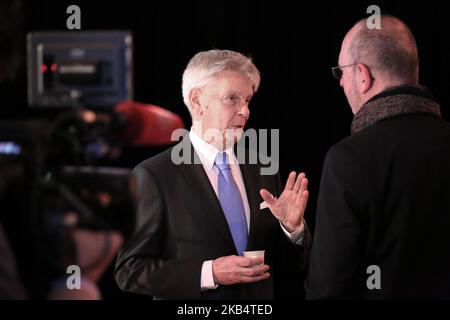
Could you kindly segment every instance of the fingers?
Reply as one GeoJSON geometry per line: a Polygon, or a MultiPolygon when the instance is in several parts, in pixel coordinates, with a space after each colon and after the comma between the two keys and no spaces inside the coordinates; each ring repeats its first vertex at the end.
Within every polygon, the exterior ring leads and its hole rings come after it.
{"type": "Polygon", "coordinates": [[[292,171],[289,175],[286,183],[285,190],[293,190],[295,184],[296,178],[296,172],[294,171],[292,171]]]}
{"type": "MultiPolygon", "coordinates": [[[[303,175],[303,178],[300,179],[300,183],[299,184],[300,186],[298,190],[296,190],[296,192],[298,191],[298,195],[302,195],[305,190],[306,192],[308,185],[308,180],[305,176],[304,173],[301,173],[299,176],[299,177],[303,175]]],[[[299,180],[298,178],[297,180],[299,180]]]]}
{"type": "Polygon", "coordinates": [[[234,283],[253,282],[260,281],[266,279],[270,276],[268,272],[270,266],[263,264],[263,258],[252,258],[237,256],[227,256],[225,257],[220,257],[213,261],[212,270],[215,283],[225,285],[236,284],[234,283]]]}
{"type": "Polygon", "coordinates": [[[242,267],[251,267],[261,265],[264,263],[264,259],[261,257],[250,258],[246,257],[239,257],[238,263],[237,264],[242,267]]]}
{"type": "Polygon", "coordinates": [[[296,196],[296,201],[302,201],[306,196],[306,201],[309,194],[308,189],[307,191],[308,184],[308,180],[305,178],[304,177],[301,181],[300,187],[296,196]]]}
{"type": "Polygon", "coordinates": [[[267,265],[260,265],[255,267],[243,268],[240,272],[240,273],[242,276],[253,277],[259,276],[264,273],[268,272],[269,268],[269,266],[267,265]]]}
{"type": "Polygon", "coordinates": [[[238,275],[239,282],[246,282],[244,283],[255,282],[260,281],[266,279],[270,276],[268,272],[269,270],[269,266],[264,264],[262,264],[262,258],[247,258],[250,260],[255,260],[250,263],[255,263],[259,261],[261,263],[255,266],[246,267],[242,267],[239,271],[239,277],[238,275]]]}
{"type": "Polygon", "coordinates": [[[303,215],[306,208],[307,202],[309,197],[309,193],[307,189],[308,185],[308,180],[304,177],[301,181],[300,187],[296,197],[295,202],[296,207],[298,207],[303,218],[303,215]]]}
{"type": "Polygon", "coordinates": [[[297,195],[296,201],[296,205],[299,209],[301,213],[302,218],[303,217],[306,207],[309,196],[309,192],[306,190],[297,195]]]}
{"type": "Polygon", "coordinates": [[[251,277],[243,276],[241,277],[241,281],[239,282],[246,283],[255,282],[267,279],[271,276],[270,275],[268,272],[265,273],[258,276],[251,277]]]}
{"type": "MultiPolygon", "coordinates": [[[[285,190],[292,191],[297,194],[303,194],[304,191],[307,190],[308,181],[304,172],[300,173],[297,177],[296,171],[292,171],[289,175],[288,179],[286,183],[285,190]]],[[[270,205],[271,205],[275,204],[276,200],[276,199],[270,192],[265,189],[261,189],[260,194],[264,201],[265,201],[270,205]]]]}
{"type": "Polygon", "coordinates": [[[303,182],[305,178],[305,174],[302,172],[297,177],[293,190],[297,194],[303,185],[303,182]]]}
{"type": "Polygon", "coordinates": [[[306,190],[307,186],[307,181],[305,173],[301,173],[297,176],[295,171],[292,171],[289,175],[288,180],[285,187],[285,190],[291,190],[295,192],[296,193],[306,190]]]}

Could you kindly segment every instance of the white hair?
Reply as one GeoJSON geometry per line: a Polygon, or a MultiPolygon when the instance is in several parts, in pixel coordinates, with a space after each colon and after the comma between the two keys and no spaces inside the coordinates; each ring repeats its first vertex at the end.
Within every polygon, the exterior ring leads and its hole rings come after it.
{"type": "Polygon", "coordinates": [[[191,107],[189,97],[191,90],[195,88],[201,88],[209,82],[213,76],[222,71],[232,71],[240,73],[248,77],[251,81],[253,85],[253,91],[256,92],[259,86],[260,80],[260,75],[258,70],[250,58],[238,52],[227,50],[215,50],[203,51],[196,54],[189,62],[183,74],[182,81],[182,91],[183,99],[185,104],[191,113],[191,107]]]}

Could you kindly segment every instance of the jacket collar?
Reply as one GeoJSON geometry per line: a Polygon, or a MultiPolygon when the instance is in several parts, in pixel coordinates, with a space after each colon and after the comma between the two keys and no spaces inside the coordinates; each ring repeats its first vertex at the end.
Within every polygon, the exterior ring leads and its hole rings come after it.
{"type": "Polygon", "coordinates": [[[424,86],[418,85],[405,85],[387,89],[368,100],[355,115],[351,127],[351,133],[354,134],[365,128],[370,126],[384,119],[400,115],[416,113],[423,113],[441,117],[440,108],[439,104],[431,94],[424,86]]]}

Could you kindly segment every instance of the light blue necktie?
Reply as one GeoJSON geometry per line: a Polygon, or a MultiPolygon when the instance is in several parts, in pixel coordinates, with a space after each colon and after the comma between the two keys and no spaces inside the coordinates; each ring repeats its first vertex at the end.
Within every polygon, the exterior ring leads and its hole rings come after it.
{"type": "Polygon", "coordinates": [[[238,254],[241,255],[243,251],[245,251],[247,244],[247,223],[242,199],[238,188],[232,176],[227,154],[224,152],[219,152],[216,157],[215,161],[215,165],[218,169],[218,189],[219,201],[224,212],[233,238],[238,254]]]}

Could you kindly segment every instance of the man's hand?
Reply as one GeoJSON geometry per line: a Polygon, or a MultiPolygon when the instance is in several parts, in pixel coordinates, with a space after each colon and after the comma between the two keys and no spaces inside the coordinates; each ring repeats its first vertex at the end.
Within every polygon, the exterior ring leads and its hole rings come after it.
{"type": "Polygon", "coordinates": [[[293,232],[301,226],[309,194],[307,188],[308,181],[307,180],[304,173],[300,173],[297,177],[296,172],[292,171],[289,176],[284,190],[278,199],[273,196],[270,192],[265,189],[261,189],[260,192],[261,197],[267,202],[272,213],[283,225],[288,232],[293,232]]]}
{"type": "Polygon", "coordinates": [[[212,266],[213,276],[215,284],[229,285],[239,283],[257,282],[269,278],[270,274],[268,272],[270,266],[263,264],[263,258],[251,258],[233,255],[229,256],[221,257],[213,261],[212,266]]]}

